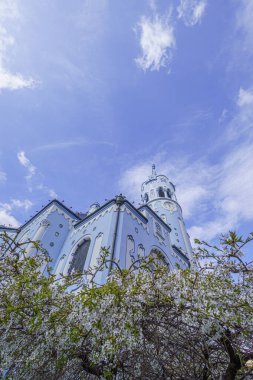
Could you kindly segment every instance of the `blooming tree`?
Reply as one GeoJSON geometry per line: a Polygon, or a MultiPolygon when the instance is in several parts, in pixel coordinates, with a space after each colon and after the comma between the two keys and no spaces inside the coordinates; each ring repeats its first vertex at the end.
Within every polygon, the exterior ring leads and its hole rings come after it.
{"type": "Polygon", "coordinates": [[[103,249],[97,266],[84,273],[76,273],[58,278],[52,273],[47,252],[43,251],[38,242],[28,242],[34,246],[33,255],[26,256],[27,242],[19,243],[13,238],[3,234],[0,258],[0,359],[1,375],[3,379],[59,379],[63,380],[72,379],[169,379],[173,380],[186,379],[247,379],[253,376],[250,361],[253,357],[252,335],[253,331],[253,263],[245,261],[242,249],[253,240],[253,234],[244,239],[231,232],[222,238],[219,246],[212,246],[207,243],[198,241],[199,247],[196,251],[196,261],[191,269],[179,269],[169,272],[160,256],[139,258],[126,270],[122,270],[115,261],[112,272],[105,285],[95,284],[96,273],[111,265],[108,250],[103,249]],[[70,292],[76,282],[80,285],[78,291],[70,292]]]}

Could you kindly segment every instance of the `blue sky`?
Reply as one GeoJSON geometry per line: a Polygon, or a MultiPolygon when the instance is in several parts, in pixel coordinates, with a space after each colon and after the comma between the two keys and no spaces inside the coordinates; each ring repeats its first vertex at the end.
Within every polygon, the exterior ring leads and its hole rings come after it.
{"type": "Polygon", "coordinates": [[[94,201],[101,203],[121,192],[138,205],[141,184],[150,173],[152,162],[156,163],[158,172],[168,175],[177,188],[177,193],[191,237],[212,239],[218,234],[233,229],[246,233],[252,230],[253,208],[253,2],[246,0],[160,0],[119,1],[115,0],[45,0],[38,2],[30,0],[0,0],[0,224],[20,225],[53,198],[57,198],[75,211],[86,211],[94,201]]]}

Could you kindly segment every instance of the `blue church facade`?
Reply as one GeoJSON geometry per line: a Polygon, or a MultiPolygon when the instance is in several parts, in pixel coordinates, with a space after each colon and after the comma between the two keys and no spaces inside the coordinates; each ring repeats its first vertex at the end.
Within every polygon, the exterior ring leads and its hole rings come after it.
{"type": "MultiPolygon", "coordinates": [[[[192,249],[183,219],[182,210],[176,198],[175,187],[165,175],[158,175],[153,164],[151,176],[142,184],[141,193],[142,205],[138,209],[122,195],[117,196],[100,207],[99,203],[94,203],[86,214],[74,213],[58,200],[53,200],[32,218],[18,229],[0,227],[0,232],[5,231],[10,234],[17,234],[17,241],[23,242],[39,240],[48,253],[52,260],[51,266],[56,275],[60,273],[67,274],[74,270],[82,271],[96,264],[103,246],[109,249],[111,259],[119,262],[120,267],[128,268],[134,259],[140,256],[145,256],[158,251],[162,253],[163,257],[169,268],[173,269],[178,265],[183,268],[189,267],[192,259],[192,249]]],[[[110,270],[110,267],[99,274],[98,282],[105,282],[110,270]]],[[[27,254],[32,253],[33,247],[28,243],[26,247],[27,254]]]]}

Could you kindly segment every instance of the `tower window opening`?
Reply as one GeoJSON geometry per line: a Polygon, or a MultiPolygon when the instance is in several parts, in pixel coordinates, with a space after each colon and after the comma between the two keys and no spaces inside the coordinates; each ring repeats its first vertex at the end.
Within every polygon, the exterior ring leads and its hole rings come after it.
{"type": "Polygon", "coordinates": [[[144,197],[144,201],[147,202],[149,201],[149,197],[147,193],[145,193],[144,197]]]}
{"type": "Polygon", "coordinates": [[[165,197],[164,190],[160,187],[158,190],[158,196],[161,197],[165,197]]]}
{"type": "Polygon", "coordinates": [[[167,194],[168,198],[171,198],[171,193],[170,189],[167,189],[167,194]]]}
{"type": "Polygon", "coordinates": [[[74,271],[78,271],[82,273],[84,268],[85,263],[87,256],[90,244],[90,239],[86,239],[88,240],[84,240],[77,248],[73,256],[73,260],[71,261],[70,266],[68,272],[68,274],[70,274],[74,271]]]}

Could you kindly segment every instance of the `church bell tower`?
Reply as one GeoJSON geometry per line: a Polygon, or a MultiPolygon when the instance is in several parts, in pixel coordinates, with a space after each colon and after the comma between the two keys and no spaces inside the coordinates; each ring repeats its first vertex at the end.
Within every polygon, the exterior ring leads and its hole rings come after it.
{"type": "Polygon", "coordinates": [[[187,233],[182,214],[182,210],[177,200],[175,192],[175,187],[166,175],[157,175],[154,163],[152,166],[152,173],[146,181],[142,184],[141,191],[141,196],[142,202],[150,207],[171,229],[170,236],[173,250],[178,254],[178,250],[184,253],[190,260],[192,257],[192,249],[188,233],[187,233]]]}

